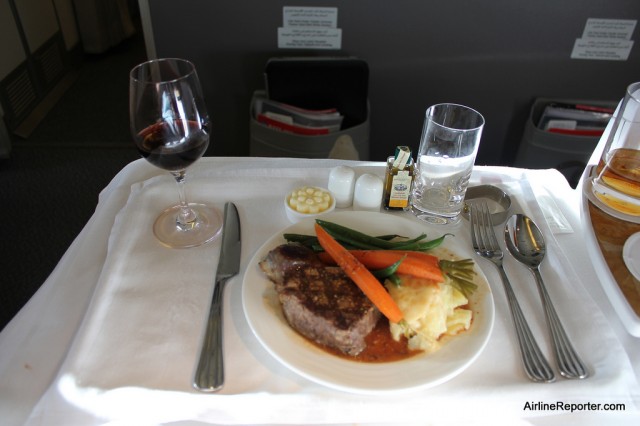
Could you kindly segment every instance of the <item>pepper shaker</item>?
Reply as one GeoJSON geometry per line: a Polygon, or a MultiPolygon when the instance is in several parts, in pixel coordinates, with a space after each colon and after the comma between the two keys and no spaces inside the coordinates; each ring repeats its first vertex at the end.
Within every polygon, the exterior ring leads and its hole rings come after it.
{"type": "Polygon", "coordinates": [[[383,192],[383,182],[381,178],[373,174],[365,173],[358,178],[355,184],[353,206],[354,210],[360,210],[379,211],[381,204],[383,192]]]}
{"type": "Polygon", "coordinates": [[[332,169],[329,177],[328,188],[332,193],[336,200],[336,208],[346,208],[351,206],[353,202],[355,178],[355,172],[353,168],[346,166],[337,166],[332,169]]]}

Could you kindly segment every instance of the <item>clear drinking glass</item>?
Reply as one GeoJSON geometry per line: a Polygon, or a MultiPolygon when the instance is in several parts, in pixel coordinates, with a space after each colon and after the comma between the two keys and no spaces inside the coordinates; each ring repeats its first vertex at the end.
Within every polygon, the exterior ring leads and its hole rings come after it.
{"type": "Polygon", "coordinates": [[[195,67],[191,62],[181,59],[156,59],[135,66],[130,73],[130,124],[133,137],[139,152],[150,163],[171,173],[178,184],[179,203],[164,210],[158,217],[153,226],[154,233],[158,240],[168,247],[183,248],[198,246],[216,238],[220,234],[222,219],[216,208],[203,204],[187,202],[185,192],[185,170],[203,155],[209,144],[210,121],[206,110],[202,91],[195,67]]]}
{"type": "Polygon", "coordinates": [[[450,224],[457,223],[464,204],[464,199],[475,160],[484,124],[484,117],[474,109],[461,105],[445,103],[431,106],[427,110],[421,139],[416,161],[416,168],[411,198],[411,210],[419,218],[433,224],[450,224]]]}
{"type": "Polygon", "coordinates": [[[634,217],[640,217],[640,81],[628,86],[625,96],[617,111],[597,170],[598,174],[592,183],[592,189],[595,196],[604,204],[620,213],[634,217]]]}

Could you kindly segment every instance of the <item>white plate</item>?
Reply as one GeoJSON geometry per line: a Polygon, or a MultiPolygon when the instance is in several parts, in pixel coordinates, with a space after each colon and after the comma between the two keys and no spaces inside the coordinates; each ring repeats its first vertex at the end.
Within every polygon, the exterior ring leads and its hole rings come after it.
{"type": "MultiPolygon", "coordinates": [[[[270,354],[291,370],[315,382],[337,389],[350,392],[371,394],[404,391],[438,385],[458,375],[478,357],[486,345],[492,330],[494,319],[494,302],[489,286],[482,271],[476,266],[478,289],[471,298],[471,306],[474,312],[474,319],[470,330],[448,341],[437,353],[418,355],[402,361],[373,364],[353,361],[329,354],[310,343],[294,331],[287,323],[282,313],[273,285],[260,269],[258,264],[270,250],[285,242],[282,234],[286,232],[313,234],[313,220],[305,220],[287,228],[271,237],[257,252],[249,264],[244,278],[242,292],[244,312],[253,333],[270,354]]],[[[371,234],[396,234],[408,236],[416,236],[425,231],[425,224],[395,215],[369,212],[343,211],[328,214],[325,219],[371,234]]],[[[444,246],[462,258],[474,257],[467,237],[459,235],[446,238],[444,246]]],[[[436,238],[442,235],[428,232],[430,238],[436,238]]]]}
{"type": "Polygon", "coordinates": [[[636,279],[640,281],[640,232],[633,234],[625,241],[623,248],[623,258],[626,265],[629,270],[636,279]]]}

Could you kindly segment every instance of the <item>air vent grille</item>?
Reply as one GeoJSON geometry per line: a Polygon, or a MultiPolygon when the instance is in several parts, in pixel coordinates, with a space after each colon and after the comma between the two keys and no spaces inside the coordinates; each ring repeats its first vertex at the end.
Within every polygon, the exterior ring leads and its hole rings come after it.
{"type": "Polygon", "coordinates": [[[36,109],[41,108],[38,114],[42,115],[45,108],[50,108],[49,104],[43,103],[68,73],[70,65],[68,61],[69,54],[65,49],[61,33],[57,33],[35,52],[30,55],[27,60],[6,76],[0,83],[0,103],[4,111],[6,124],[13,132],[25,120],[29,121],[36,109]]]}
{"type": "Polygon", "coordinates": [[[43,50],[39,54],[37,58],[41,69],[43,79],[46,87],[55,82],[66,72],[65,67],[58,43],[51,43],[43,50]]]}
{"type": "Polygon", "coordinates": [[[38,96],[36,90],[26,67],[23,67],[11,76],[12,78],[5,81],[6,85],[2,91],[5,98],[3,104],[9,110],[4,112],[7,114],[7,118],[18,121],[27,115],[38,96]]]}

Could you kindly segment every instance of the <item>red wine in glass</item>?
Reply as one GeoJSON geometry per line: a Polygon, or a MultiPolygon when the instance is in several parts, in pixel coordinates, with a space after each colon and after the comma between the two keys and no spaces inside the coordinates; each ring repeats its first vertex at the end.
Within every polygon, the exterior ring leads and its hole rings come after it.
{"type": "Polygon", "coordinates": [[[207,149],[209,142],[209,135],[205,129],[200,127],[197,122],[185,120],[175,120],[171,123],[163,122],[151,125],[143,130],[138,134],[136,145],[141,156],[157,167],[170,171],[177,171],[185,169],[201,157],[207,149]]]}

